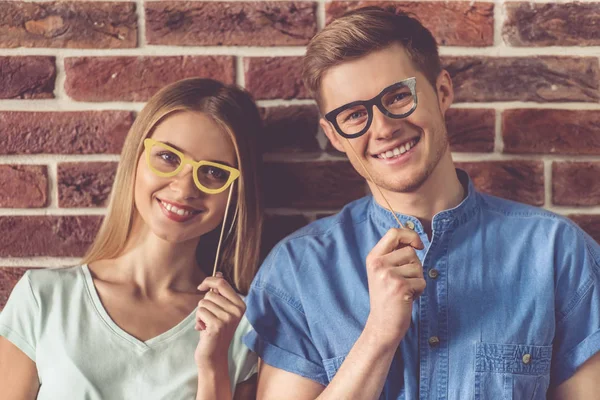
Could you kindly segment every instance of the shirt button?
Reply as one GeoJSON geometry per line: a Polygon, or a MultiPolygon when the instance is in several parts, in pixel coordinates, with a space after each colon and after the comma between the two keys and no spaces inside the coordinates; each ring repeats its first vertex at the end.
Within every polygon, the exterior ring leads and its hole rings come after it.
{"type": "Polygon", "coordinates": [[[529,364],[531,361],[531,355],[529,354],[525,354],[524,356],[523,354],[522,360],[524,364],[529,364]]]}
{"type": "Polygon", "coordinates": [[[436,347],[440,342],[439,338],[437,336],[433,336],[428,339],[429,346],[430,345],[432,347],[436,347]]]}
{"type": "Polygon", "coordinates": [[[436,269],[430,269],[428,272],[428,276],[432,279],[436,279],[439,275],[439,271],[436,269]]]}
{"type": "Polygon", "coordinates": [[[415,224],[411,221],[407,221],[406,223],[406,227],[412,230],[416,229],[415,228],[415,224]]]}

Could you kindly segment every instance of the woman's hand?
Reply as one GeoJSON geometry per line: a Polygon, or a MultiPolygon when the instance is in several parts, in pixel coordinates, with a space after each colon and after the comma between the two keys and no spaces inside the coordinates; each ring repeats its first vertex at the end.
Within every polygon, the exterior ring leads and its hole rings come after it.
{"type": "Polygon", "coordinates": [[[246,309],[245,303],[219,272],[216,277],[207,277],[197,289],[207,292],[204,297],[198,304],[195,329],[200,331],[200,340],[195,352],[195,360],[197,365],[203,367],[209,366],[214,367],[223,367],[227,371],[228,353],[229,347],[237,327],[246,309]]]}

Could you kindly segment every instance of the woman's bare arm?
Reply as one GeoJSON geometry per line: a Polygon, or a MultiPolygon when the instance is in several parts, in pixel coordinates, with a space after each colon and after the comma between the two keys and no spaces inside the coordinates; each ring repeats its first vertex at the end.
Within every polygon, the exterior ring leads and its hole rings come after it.
{"type": "Polygon", "coordinates": [[[35,363],[25,354],[13,344],[3,337],[0,337],[0,388],[2,388],[2,399],[9,400],[36,400],[39,388],[39,380],[35,363]]]}

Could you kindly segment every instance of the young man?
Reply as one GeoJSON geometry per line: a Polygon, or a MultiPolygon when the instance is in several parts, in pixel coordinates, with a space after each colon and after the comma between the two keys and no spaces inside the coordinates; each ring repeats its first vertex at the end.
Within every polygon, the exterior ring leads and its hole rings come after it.
{"type": "Polygon", "coordinates": [[[313,223],[278,243],[262,266],[247,299],[247,316],[255,329],[246,336],[246,344],[259,354],[263,362],[259,378],[258,399],[534,399],[593,399],[600,397],[600,246],[571,222],[543,210],[478,193],[465,173],[454,168],[443,117],[454,99],[450,75],[441,68],[435,40],[421,24],[409,17],[371,8],[355,11],[331,23],[310,42],[304,64],[304,78],[325,117],[319,122],[334,147],[345,153],[356,170],[366,179],[373,195],[348,204],[339,214],[313,223]]]}

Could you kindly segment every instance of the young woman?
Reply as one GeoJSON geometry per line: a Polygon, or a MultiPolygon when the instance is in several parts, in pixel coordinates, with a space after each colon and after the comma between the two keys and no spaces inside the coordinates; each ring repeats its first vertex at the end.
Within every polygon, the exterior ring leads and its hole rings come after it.
{"type": "Polygon", "coordinates": [[[256,144],[261,126],[258,110],[248,94],[238,88],[207,79],[187,79],[164,88],[149,101],[134,123],[125,141],[106,217],[96,238],[80,266],[56,270],[31,270],[19,281],[0,317],[0,386],[3,399],[234,399],[254,398],[256,358],[241,342],[241,338],[250,328],[244,317],[245,305],[238,293],[246,293],[258,263],[262,212],[258,189],[256,144]]]}

